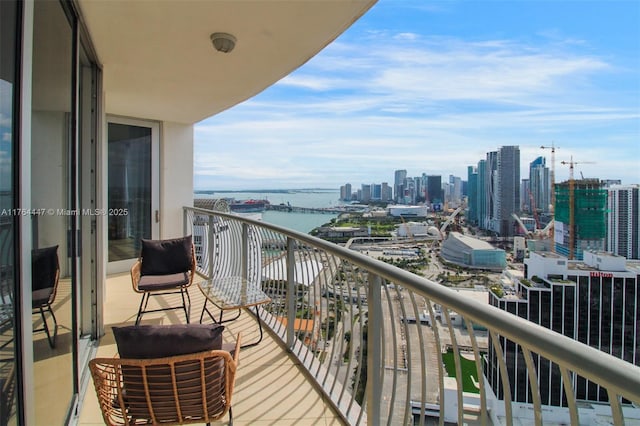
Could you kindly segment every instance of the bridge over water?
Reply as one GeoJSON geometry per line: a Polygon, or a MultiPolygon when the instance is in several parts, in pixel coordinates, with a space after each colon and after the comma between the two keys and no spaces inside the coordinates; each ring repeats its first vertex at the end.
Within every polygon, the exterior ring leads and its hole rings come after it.
{"type": "Polygon", "coordinates": [[[310,207],[299,207],[288,205],[281,204],[277,205],[271,204],[266,206],[266,210],[278,211],[283,212],[308,213],[316,213],[337,214],[344,213],[350,211],[344,207],[309,208],[310,207]]]}

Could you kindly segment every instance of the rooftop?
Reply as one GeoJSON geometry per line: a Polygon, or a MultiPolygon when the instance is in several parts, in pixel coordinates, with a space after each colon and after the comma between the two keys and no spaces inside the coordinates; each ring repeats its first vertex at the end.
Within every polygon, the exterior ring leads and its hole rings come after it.
{"type": "Polygon", "coordinates": [[[502,250],[496,248],[489,243],[485,241],[462,234],[458,232],[450,232],[449,234],[450,238],[455,238],[460,241],[466,245],[470,248],[476,250],[502,250]]]}

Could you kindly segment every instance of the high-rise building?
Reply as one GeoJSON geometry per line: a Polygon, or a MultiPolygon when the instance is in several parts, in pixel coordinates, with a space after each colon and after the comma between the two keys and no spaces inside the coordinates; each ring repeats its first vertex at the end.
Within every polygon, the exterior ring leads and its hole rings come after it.
{"type": "Polygon", "coordinates": [[[520,185],[520,211],[532,213],[530,198],[528,195],[530,193],[529,189],[530,183],[529,179],[522,179],[520,185]]]}
{"type": "Polygon", "coordinates": [[[414,202],[417,203],[424,203],[425,201],[424,192],[425,194],[425,184],[424,180],[421,176],[419,177],[414,177],[415,193],[414,198],[414,202]]]}
{"type": "MultiPolygon", "coordinates": [[[[532,252],[525,262],[526,279],[518,279],[503,291],[490,290],[489,297],[490,304],[520,317],[557,332],[633,364],[640,365],[640,325],[637,321],[640,316],[640,270],[636,267],[627,267],[626,258],[609,253],[584,251],[584,261],[572,261],[555,253],[547,252],[532,252]]],[[[520,402],[533,402],[524,355],[520,347],[500,336],[499,341],[507,369],[512,400],[520,402]]],[[[563,378],[558,366],[539,355],[533,355],[533,363],[536,367],[542,405],[567,406],[563,378]]],[[[576,374],[572,374],[569,388],[573,388],[577,400],[608,402],[608,392],[576,374]]],[[[496,352],[490,340],[485,375],[498,399],[505,399],[496,352]]]]}
{"type": "Polygon", "coordinates": [[[514,235],[515,225],[515,221],[512,215],[519,211],[520,199],[520,152],[518,146],[504,146],[499,149],[497,159],[496,215],[495,218],[498,225],[497,230],[500,236],[506,237],[514,235]]]}
{"type": "Polygon", "coordinates": [[[394,200],[398,203],[402,203],[404,195],[405,183],[407,175],[407,170],[396,170],[394,174],[394,200]]]}
{"type": "Polygon", "coordinates": [[[477,225],[478,223],[478,174],[477,168],[472,166],[468,166],[467,172],[468,190],[468,203],[467,220],[472,224],[477,225]]]}
{"type": "Polygon", "coordinates": [[[350,183],[348,183],[340,187],[340,199],[344,201],[351,201],[352,195],[352,188],[350,183]]]}
{"type": "Polygon", "coordinates": [[[449,177],[449,191],[448,196],[449,194],[448,202],[450,208],[455,208],[459,207],[462,201],[462,182],[461,178],[451,175],[449,177]]]}
{"type": "Polygon", "coordinates": [[[381,196],[382,192],[382,188],[381,184],[371,184],[371,200],[375,201],[379,201],[383,198],[381,196]]]}
{"type": "Polygon", "coordinates": [[[555,184],[555,211],[554,234],[554,244],[556,252],[571,259],[581,260],[585,250],[600,251],[605,250],[606,240],[607,210],[607,191],[597,179],[582,179],[555,184]]]}
{"type": "Polygon", "coordinates": [[[489,195],[486,191],[487,186],[486,181],[488,176],[487,173],[487,161],[483,159],[478,162],[477,167],[477,183],[476,188],[477,204],[476,202],[477,213],[476,217],[477,225],[482,229],[487,229],[485,220],[488,215],[487,210],[487,206],[488,204],[487,199],[489,195]]]}
{"type": "Polygon", "coordinates": [[[392,201],[393,199],[392,189],[388,184],[387,182],[382,182],[381,187],[381,200],[385,202],[392,201]]]}
{"type": "Polygon", "coordinates": [[[362,184],[361,187],[361,194],[359,198],[360,202],[364,203],[368,203],[372,198],[371,185],[366,184],[362,184]]]}
{"type": "Polygon", "coordinates": [[[624,256],[629,259],[640,259],[640,186],[636,184],[634,185],[613,185],[608,188],[607,215],[607,250],[617,255],[624,256]]]}
{"type": "Polygon", "coordinates": [[[550,212],[551,196],[551,188],[550,171],[548,167],[546,167],[546,161],[544,157],[539,157],[529,164],[529,183],[528,194],[524,194],[529,200],[530,208],[536,210],[538,214],[550,212]]]}
{"type": "Polygon", "coordinates": [[[431,205],[442,204],[444,201],[442,186],[442,179],[440,175],[427,175],[427,194],[429,198],[428,203],[431,205]]]}
{"type": "Polygon", "coordinates": [[[496,225],[497,209],[497,204],[496,199],[497,195],[497,163],[498,151],[487,152],[486,157],[484,186],[483,190],[485,195],[485,200],[484,215],[482,219],[482,225],[483,229],[493,230],[495,232],[499,232],[496,225]]]}

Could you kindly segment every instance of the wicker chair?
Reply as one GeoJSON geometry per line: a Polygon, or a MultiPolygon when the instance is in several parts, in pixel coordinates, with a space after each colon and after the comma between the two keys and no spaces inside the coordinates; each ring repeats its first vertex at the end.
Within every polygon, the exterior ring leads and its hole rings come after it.
{"type": "Polygon", "coordinates": [[[90,361],[89,365],[105,425],[126,425],[155,424],[170,425],[196,423],[208,423],[220,419],[229,413],[229,426],[233,421],[231,405],[240,348],[240,336],[238,336],[232,356],[230,352],[225,350],[217,350],[162,358],[146,359],[97,358],[90,361]]]}
{"type": "Polygon", "coordinates": [[[142,297],[136,318],[135,325],[139,324],[144,313],[155,312],[178,309],[183,309],[186,317],[186,322],[189,323],[191,301],[187,288],[192,284],[196,270],[196,264],[195,249],[193,245],[191,236],[167,240],[142,240],[142,250],[140,258],[135,262],[130,271],[133,289],[137,293],[141,293],[142,297]],[[168,295],[166,294],[180,294],[182,301],[182,305],[150,310],[146,310],[150,296],[168,295]]]}

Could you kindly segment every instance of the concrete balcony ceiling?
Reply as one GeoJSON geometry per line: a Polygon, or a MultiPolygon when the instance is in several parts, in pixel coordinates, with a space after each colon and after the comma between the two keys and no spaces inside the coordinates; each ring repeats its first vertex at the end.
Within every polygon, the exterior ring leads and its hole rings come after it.
{"type": "Polygon", "coordinates": [[[342,33],[371,7],[377,0],[305,1],[299,0],[277,1],[264,0],[248,1],[111,1],[77,0],[100,62],[103,67],[107,113],[128,116],[185,123],[194,123],[223,111],[259,93],[305,63],[342,33]],[[215,50],[210,39],[213,32],[231,33],[237,40],[235,49],[227,54],[215,50]]]}

